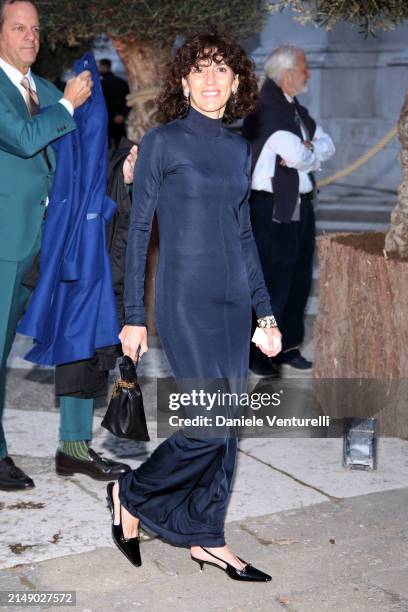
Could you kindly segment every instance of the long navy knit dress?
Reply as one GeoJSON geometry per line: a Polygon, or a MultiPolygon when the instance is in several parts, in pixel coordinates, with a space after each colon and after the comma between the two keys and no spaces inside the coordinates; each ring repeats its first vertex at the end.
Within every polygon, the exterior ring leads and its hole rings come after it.
{"type": "MultiPolygon", "coordinates": [[[[248,142],[224,128],[221,119],[212,119],[191,108],[186,116],[150,130],[142,140],[134,178],[133,206],[128,240],[125,287],[126,324],[145,324],[146,316],[143,300],[146,258],[153,214],[157,213],[160,249],[156,286],[155,320],[163,348],[176,378],[245,380],[247,375],[252,305],[258,317],[272,313],[250,224],[248,197],[250,186],[250,156],[248,142]]],[[[237,440],[233,437],[199,439],[188,437],[180,430],[164,441],[138,469],[120,478],[120,503],[151,530],[170,543],[187,546],[198,545],[213,547],[224,546],[224,523],[237,449],[237,440]]]]}

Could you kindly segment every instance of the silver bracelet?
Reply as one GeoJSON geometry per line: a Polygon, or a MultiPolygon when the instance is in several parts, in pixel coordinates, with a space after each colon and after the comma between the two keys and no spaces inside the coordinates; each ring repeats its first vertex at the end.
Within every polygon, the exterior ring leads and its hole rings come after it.
{"type": "Polygon", "coordinates": [[[277,321],[273,315],[268,316],[262,317],[257,319],[258,327],[263,328],[261,329],[273,328],[278,327],[277,321]]]}

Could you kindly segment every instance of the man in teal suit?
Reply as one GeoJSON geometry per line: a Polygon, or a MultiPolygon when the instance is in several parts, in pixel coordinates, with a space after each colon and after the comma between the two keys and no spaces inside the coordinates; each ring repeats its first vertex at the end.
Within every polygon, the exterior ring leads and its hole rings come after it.
{"type": "Polygon", "coordinates": [[[86,71],[69,81],[63,95],[49,82],[32,74],[30,67],[35,60],[39,49],[39,23],[38,14],[34,4],[26,0],[0,0],[0,240],[0,490],[15,490],[32,488],[34,483],[13,461],[8,455],[1,419],[4,406],[6,363],[14,337],[17,324],[23,312],[30,293],[21,284],[22,278],[40,249],[41,241],[41,230],[55,167],[55,159],[49,143],[77,128],[72,115],[75,109],[85,102],[91,94],[92,82],[90,73],[86,71]],[[47,107],[41,114],[40,107],[47,107]]]}

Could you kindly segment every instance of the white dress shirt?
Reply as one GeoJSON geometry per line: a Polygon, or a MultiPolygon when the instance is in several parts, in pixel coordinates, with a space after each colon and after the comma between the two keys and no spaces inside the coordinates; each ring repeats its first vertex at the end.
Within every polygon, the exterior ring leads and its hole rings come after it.
{"type": "MultiPolygon", "coordinates": [[[[0,66],[12,82],[17,88],[20,92],[26,104],[27,104],[27,92],[21,84],[22,79],[25,77],[28,79],[30,86],[33,91],[36,91],[36,85],[30,68],[25,75],[8,63],[0,57],[0,66]]],[[[62,97],[58,102],[62,104],[73,117],[74,111],[73,106],[71,102],[66,99],[62,97]]]]}
{"type": "MultiPolygon", "coordinates": [[[[263,147],[255,166],[252,178],[252,189],[273,192],[272,181],[275,171],[276,155],[280,156],[286,163],[287,167],[298,169],[299,179],[299,194],[309,193],[314,189],[308,173],[320,170],[321,164],[332,156],[335,151],[335,146],[329,135],[325,133],[321,126],[317,125],[313,140],[314,151],[306,147],[298,136],[286,130],[278,130],[268,138],[263,147]]],[[[304,140],[310,140],[303,125],[301,125],[304,140]]],[[[285,94],[288,101],[292,102],[293,98],[285,94]]]]}

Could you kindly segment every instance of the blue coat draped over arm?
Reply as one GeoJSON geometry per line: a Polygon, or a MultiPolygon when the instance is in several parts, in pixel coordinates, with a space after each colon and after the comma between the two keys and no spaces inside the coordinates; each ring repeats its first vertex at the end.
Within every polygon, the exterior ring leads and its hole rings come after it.
{"type": "Polygon", "coordinates": [[[16,331],[33,337],[36,342],[25,358],[38,364],[55,365],[92,357],[96,348],[117,344],[119,329],[110,264],[105,235],[106,225],[116,210],[116,204],[106,196],[108,165],[107,114],[96,64],[92,54],[88,53],[75,63],[75,74],[90,69],[94,83],[92,95],[85,104],[75,110],[74,117],[78,129],[54,142],[57,160],[56,171],[45,223],[41,252],[39,282],[33,294],[27,311],[16,331]]]}

